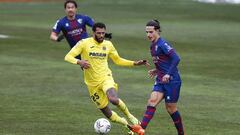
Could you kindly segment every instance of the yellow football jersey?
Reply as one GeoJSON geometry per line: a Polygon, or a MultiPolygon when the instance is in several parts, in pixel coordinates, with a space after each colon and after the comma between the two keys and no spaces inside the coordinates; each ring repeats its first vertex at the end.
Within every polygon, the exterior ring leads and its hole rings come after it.
{"type": "Polygon", "coordinates": [[[82,60],[86,60],[90,63],[90,68],[86,69],[84,69],[84,79],[86,84],[90,86],[96,86],[103,82],[107,77],[108,76],[112,76],[111,70],[109,69],[108,64],[108,56],[112,59],[115,64],[123,66],[132,66],[134,65],[134,61],[132,61],[121,58],[111,42],[106,40],[105,39],[102,43],[98,43],[93,37],[85,39],[84,39],[78,42],[70,51],[65,57],[65,60],[71,63],[76,64],[78,59],[74,58],[80,54],[82,60]]]}

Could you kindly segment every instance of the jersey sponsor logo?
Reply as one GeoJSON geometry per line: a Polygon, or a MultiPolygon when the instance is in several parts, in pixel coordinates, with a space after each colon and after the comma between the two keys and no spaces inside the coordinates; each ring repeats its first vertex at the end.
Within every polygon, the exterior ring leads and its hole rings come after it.
{"type": "Polygon", "coordinates": [[[78,19],[77,21],[81,24],[82,24],[82,19],[78,19]]]}
{"type": "Polygon", "coordinates": [[[73,36],[80,35],[81,34],[83,30],[80,28],[81,29],[76,29],[68,32],[69,35],[73,36]]]}
{"type": "Polygon", "coordinates": [[[89,56],[96,57],[106,57],[106,53],[102,53],[94,52],[89,52],[89,56]]]}

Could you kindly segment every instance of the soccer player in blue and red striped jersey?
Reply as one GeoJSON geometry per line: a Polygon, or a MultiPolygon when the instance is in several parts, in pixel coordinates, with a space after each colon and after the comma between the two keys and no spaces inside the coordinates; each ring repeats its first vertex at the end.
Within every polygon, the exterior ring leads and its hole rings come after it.
{"type": "Polygon", "coordinates": [[[148,38],[151,42],[150,50],[153,61],[155,65],[155,69],[149,70],[148,73],[151,78],[156,77],[155,83],[148,102],[146,110],[140,125],[134,125],[129,127],[132,131],[138,133],[138,135],[144,135],[146,128],[153,117],[156,110],[157,105],[165,98],[165,106],[174,123],[178,133],[178,135],[184,135],[184,130],[181,116],[177,108],[177,103],[179,98],[181,83],[181,79],[178,70],[177,66],[180,60],[179,56],[176,52],[167,41],[160,36],[161,31],[159,22],[156,20],[152,20],[147,23],[146,28],[146,33],[148,38]]]}
{"type": "Polygon", "coordinates": [[[73,0],[68,0],[64,3],[65,13],[66,11],[66,16],[58,20],[57,21],[53,28],[50,38],[51,39],[54,41],[60,41],[65,37],[67,40],[71,48],[75,46],[76,43],[82,39],[88,38],[88,34],[87,31],[86,26],[92,27],[94,23],[94,20],[88,16],[79,14],[77,14],[77,3],[73,0]],[[60,35],[60,33],[62,30],[63,35],[60,35]]]}

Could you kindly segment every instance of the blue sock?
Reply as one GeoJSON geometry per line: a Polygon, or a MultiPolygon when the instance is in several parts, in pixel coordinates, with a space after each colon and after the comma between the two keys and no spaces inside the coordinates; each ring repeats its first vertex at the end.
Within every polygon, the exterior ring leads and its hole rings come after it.
{"type": "Polygon", "coordinates": [[[171,115],[173,121],[178,132],[178,135],[184,135],[184,133],[182,121],[180,114],[177,110],[176,112],[175,112],[172,114],[171,115]]]}

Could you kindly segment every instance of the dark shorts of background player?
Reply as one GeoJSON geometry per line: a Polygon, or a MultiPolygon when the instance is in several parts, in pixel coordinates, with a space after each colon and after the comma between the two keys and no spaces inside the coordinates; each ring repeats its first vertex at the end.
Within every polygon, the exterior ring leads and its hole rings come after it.
{"type": "Polygon", "coordinates": [[[76,58],[80,60],[81,60],[81,56],[79,55],[74,58],[76,58]]]}
{"type": "Polygon", "coordinates": [[[161,83],[156,83],[153,87],[153,91],[159,92],[164,94],[165,103],[177,103],[179,98],[181,85],[181,81],[170,81],[170,82],[165,84],[161,83]]]}

